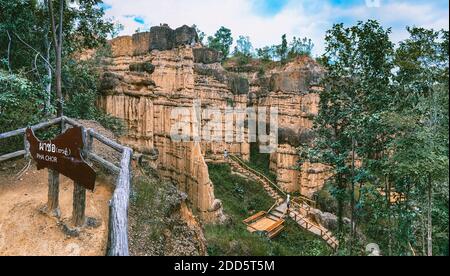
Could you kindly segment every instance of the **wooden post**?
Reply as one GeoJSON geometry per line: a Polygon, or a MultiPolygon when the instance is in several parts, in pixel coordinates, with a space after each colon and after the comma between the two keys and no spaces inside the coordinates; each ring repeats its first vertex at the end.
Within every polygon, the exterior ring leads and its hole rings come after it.
{"type": "MultiPolygon", "coordinates": [[[[48,169],[48,187],[49,185],[48,194],[48,200],[46,208],[47,208],[47,213],[51,216],[58,217],[58,219],[61,215],[61,214],[59,206],[59,191],[60,177],[58,172],[53,170],[48,169]]],[[[64,118],[60,118],[61,130],[62,134],[65,130],[65,125],[64,118]]]]}
{"type": "Polygon", "coordinates": [[[74,226],[75,227],[80,228],[84,226],[86,221],[85,215],[86,201],[86,189],[78,183],[74,182],[73,203],[72,222],[74,226]]]}
{"type": "Polygon", "coordinates": [[[28,142],[26,134],[24,136],[24,147],[25,153],[26,151],[25,158],[26,160],[30,160],[31,156],[30,149],[30,143],[28,142]]]}
{"type": "Polygon", "coordinates": [[[51,216],[57,217],[59,218],[61,214],[59,206],[59,173],[53,170],[48,169],[48,184],[49,188],[48,193],[48,200],[46,208],[47,208],[47,213],[51,216]]]}
{"type": "MultiPolygon", "coordinates": [[[[86,221],[85,213],[86,205],[86,189],[79,183],[74,182],[73,199],[72,222],[75,228],[80,228],[84,226],[86,221]]],[[[84,147],[82,150],[82,154],[85,159],[87,155],[87,150],[92,146],[87,144],[88,139],[87,138],[87,133],[84,127],[82,127],[82,138],[84,147]]]]}

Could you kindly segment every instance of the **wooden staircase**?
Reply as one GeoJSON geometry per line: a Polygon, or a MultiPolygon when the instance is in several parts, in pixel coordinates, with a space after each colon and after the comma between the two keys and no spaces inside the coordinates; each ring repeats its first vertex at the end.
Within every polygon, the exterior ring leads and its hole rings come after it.
{"type": "MultiPolygon", "coordinates": [[[[263,174],[251,168],[240,158],[234,155],[230,155],[229,161],[233,170],[245,176],[262,184],[267,193],[277,202],[268,213],[264,212],[264,216],[275,221],[282,220],[287,217],[287,205],[284,198],[288,195],[276,184],[263,174]]],[[[311,212],[311,206],[304,202],[299,203],[292,201],[290,211],[288,216],[296,222],[302,228],[312,233],[321,237],[335,252],[339,246],[339,242],[328,229],[327,229],[313,220],[309,219],[311,212]]],[[[272,231],[269,234],[273,233],[275,235],[279,234],[284,228],[283,223],[272,229],[267,229],[272,231]]]]}

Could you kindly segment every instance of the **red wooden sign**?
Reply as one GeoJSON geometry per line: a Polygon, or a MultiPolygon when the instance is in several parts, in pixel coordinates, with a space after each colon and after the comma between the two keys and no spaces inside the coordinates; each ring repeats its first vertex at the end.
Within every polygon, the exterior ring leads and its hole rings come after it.
{"type": "Polygon", "coordinates": [[[96,174],[92,167],[87,164],[81,155],[81,149],[83,148],[82,129],[79,127],[75,127],[69,129],[64,133],[52,140],[46,141],[40,141],[35,135],[32,129],[28,128],[26,131],[26,135],[27,139],[30,144],[30,154],[37,163],[37,169],[40,170],[45,168],[54,170],[71,179],[87,189],[94,190],[95,186],[96,174]]]}

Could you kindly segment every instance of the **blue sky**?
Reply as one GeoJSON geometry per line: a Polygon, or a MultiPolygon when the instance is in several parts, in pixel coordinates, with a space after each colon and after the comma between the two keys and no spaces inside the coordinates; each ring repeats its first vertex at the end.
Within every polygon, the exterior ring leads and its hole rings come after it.
{"type": "Polygon", "coordinates": [[[348,25],[352,25],[361,20],[377,19],[386,27],[392,27],[392,40],[397,42],[408,37],[405,26],[415,26],[438,29],[449,29],[449,2],[442,0],[429,1],[423,0],[188,0],[104,0],[103,6],[106,12],[106,16],[124,25],[121,35],[128,35],[133,33],[138,29],[145,30],[151,26],[166,23],[174,28],[184,24],[191,25],[195,24],[207,34],[212,34],[221,26],[225,26],[231,29],[235,38],[241,35],[250,36],[255,48],[279,43],[281,36],[286,33],[288,38],[306,36],[312,39],[316,46],[314,52],[317,56],[323,52],[324,45],[323,41],[326,31],[331,28],[333,24],[342,22],[348,25]]]}

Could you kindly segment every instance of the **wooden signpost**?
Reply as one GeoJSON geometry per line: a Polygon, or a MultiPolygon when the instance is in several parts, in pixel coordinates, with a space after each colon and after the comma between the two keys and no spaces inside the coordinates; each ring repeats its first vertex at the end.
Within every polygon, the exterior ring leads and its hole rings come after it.
{"type": "MultiPolygon", "coordinates": [[[[23,156],[27,159],[31,156],[35,159],[41,169],[48,168],[49,174],[49,201],[47,205],[46,212],[59,217],[58,199],[59,187],[59,176],[60,172],[75,181],[73,204],[72,223],[76,228],[68,227],[69,234],[78,234],[81,227],[85,226],[85,213],[86,188],[93,189],[95,185],[95,176],[90,169],[86,167],[83,158],[88,158],[117,176],[114,193],[109,203],[110,205],[107,256],[129,256],[128,237],[128,211],[131,181],[131,163],[133,155],[133,150],[97,133],[91,129],[87,129],[72,119],[63,116],[26,128],[18,129],[4,133],[0,133],[0,140],[23,135],[24,139],[24,148],[15,152],[5,154],[0,156],[0,162],[23,156]],[[121,154],[120,167],[93,153],[92,144],[94,138],[99,142],[113,149],[121,154]],[[60,125],[62,130],[66,130],[66,124],[75,128],[48,142],[40,142],[32,132],[50,127],[55,125],[60,125]],[[64,172],[64,166],[70,169],[64,172]],[[60,161],[67,165],[61,166],[60,161]]],[[[89,227],[96,227],[89,223],[89,227]]]]}
{"type": "MultiPolygon", "coordinates": [[[[38,171],[45,168],[49,170],[49,182],[59,182],[59,173],[69,178],[74,181],[74,191],[72,221],[75,227],[82,227],[85,223],[85,211],[86,189],[93,191],[95,187],[96,174],[93,168],[85,162],[81,153],[85,149],[84,136],[84,130],[80,127],[74,127],[68,129],[62,134],[52,140],[46,141],[40,141],[35,135],[31,128],[26,129],[26,138],[29,145],[30,154],[36,162],[38,171]]],[[[58,202],[58,191],[49,191],[48,211],[58,213],[58,202]]],[[[60,185],[49,185],[49,187],[57,187],[60,185]]]]}

